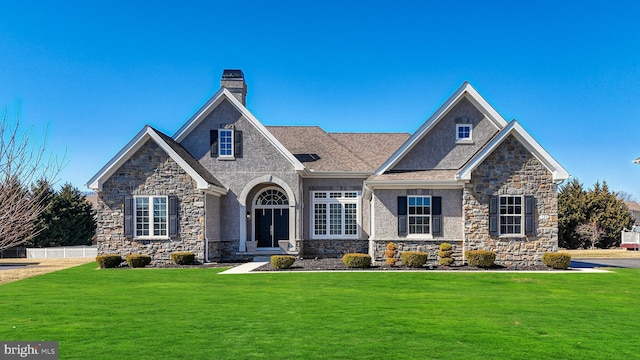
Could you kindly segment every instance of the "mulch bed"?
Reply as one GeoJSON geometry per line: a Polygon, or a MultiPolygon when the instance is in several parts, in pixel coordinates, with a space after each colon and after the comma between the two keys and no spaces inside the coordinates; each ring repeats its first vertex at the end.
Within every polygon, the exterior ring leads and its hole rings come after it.
{"type": "Polygon", "coordinates": [[[466,265],[462,266],[456,266],[426,265],[420,268],[413,268],[402,265],[398,265],[391,267],[385,264],[375,264],[368,268],[362,269],[347,268],[343,263],[341,258],[318,258],[314,259],[296,259],[291,268],[284,270],[276,270],[268,263],[254,270],[255,271],[329,271],[348,270],[353,271],[364,270],[369,271],[373,270],[388,271],[396,271],[400,270],[407,271],[420,271],[441,270],[454,271],[458,270],[473,271],[519,270],[523,271],[528,270],[544,271],[552,269],[545,266],[510,268],[498,265],[495,265],[491,268],[485,269],[466,265]]]}

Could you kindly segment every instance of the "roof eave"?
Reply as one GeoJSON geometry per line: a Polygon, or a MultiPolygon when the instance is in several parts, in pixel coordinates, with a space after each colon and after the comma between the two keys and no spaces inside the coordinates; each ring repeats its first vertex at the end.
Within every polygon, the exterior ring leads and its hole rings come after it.
{"type": "Polygon", "coordinates": [[[365,187],[372,189],[410,189],[419,188],[440,189],[462,189],[467,181],[453,180],[365,180],[365,187]]]}

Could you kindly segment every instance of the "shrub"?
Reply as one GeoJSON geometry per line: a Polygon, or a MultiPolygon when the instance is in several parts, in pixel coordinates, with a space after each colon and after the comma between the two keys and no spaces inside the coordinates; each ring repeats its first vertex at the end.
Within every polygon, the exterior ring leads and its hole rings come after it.
{"type": "Polygon", "coordinates": [[[145,267],[145,266],[150,264],[151,260],[151,256],[144,254],[130,254],[126,256],[126,260],[128,264],[128,266],[132,268],[145,267]]]}
{"type": "Polygon", "coordinates": [[[439,264],[442,265],[448,266],[452,265],[454,261],[452,257],[453,252],[453,248],[451,244],[447,243],[442,243],[439,248],[438,257],[439,255],[439,264]]]}
{"type": "Polygon", "coordinates": [[[271,256],[270,261],[271,266],[275,269],[286,269],[290,268],[295,261],[295,257],[290,255],[275,255],[271,256]]]}
{"type": "Polygon", "coordinates": [[[493,266],[495,261],[496,255],[495,251],[483,250],[469,250],[465,252],[466,259],[469,265],[483,268],[489,268],[493,266]]]}
{"type": "Polygon", "coordinates": [[[388,243],[386,247],[385,254],[386,259],[385,260],[386,264],[390,266],[394,266],[396,264],[397,260],[396,256],[398,247],[395,243],[391,242],[389,243],[388,243]]]}
{"type": "Polygon", "coordinates": [[[118,266],[122,263],[123,259],[122,258],[119,254],[105,254],[96,257],[96,262],[98,262],[100,268],[104,269],[105,268],[114,268],[118,266]]]}
{"type": "Polygon", "coordinates": [[[401,258],[402,262],[405,266],[414,267],[422,267],[426,263],[428,255],[426,252],[412,252],[401,252],[401,258]]]}
{"type": "Polygon", "coordinates": [[[441,257],[439,260],[439,264],[445,266],[449,266],[453,265],[454,261],[454,259],[450,257],[441,257]]]}
{"type": "Polygon", "coordinates": [[[371,263],[371,259],[370,255],[366,254],[356,253],[348,253],[343,256],[342,260],[345,266],[349,268],[365,268],[369,267],[371,263]]]}
{"type": "Polygon", "coordinates": [[[571,259],[571,255],[567,253],[557,252],[559,253],[545,252],[542,257],[542,261],[545,265],[554,269],[565,269],[565,270],[569,267],[571,259]]]}
{"type": "Polygon", "coordinates": [[[194,264],[195,260],[195,254],[192,252],[188,252],[184,251],[186,252],[176,252],[171,254],[171,259],[175,264],[180,265],[190,265],[194,264]]]}

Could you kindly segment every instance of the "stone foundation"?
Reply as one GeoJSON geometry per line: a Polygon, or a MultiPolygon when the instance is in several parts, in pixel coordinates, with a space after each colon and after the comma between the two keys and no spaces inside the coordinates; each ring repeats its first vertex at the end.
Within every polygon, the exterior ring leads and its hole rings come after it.
{"type": "Polygon", "coordinates": [[[308,240],[302,240],[298,241],[299,255],[304,258],[318,257],[325,258],[339,258],[348,253],[369,253],[369,240],[334,239],[312,239],[308,240]]]}
{"type": "Polygon", "coordinates": [[[384,262],[386,258],[384,254],[387,244],[391,242],[395,243],[398,247],[397,251],[398,253],[397,257],[400,261],[400,253],[409,251],[420,252],[426,252],[428,255],[427,264],[438,265],[439,258],[438,255],[440,244],[447,242],[452,245],[454,263],[453,266],[460,266],[464,264],[462,247],[462,241],[458,240],[427,241],[413,240],[395,240],[391,241],[387,240],[373,240],[373,246],[374,254],[373,259],[377,262],[384,262]]]}

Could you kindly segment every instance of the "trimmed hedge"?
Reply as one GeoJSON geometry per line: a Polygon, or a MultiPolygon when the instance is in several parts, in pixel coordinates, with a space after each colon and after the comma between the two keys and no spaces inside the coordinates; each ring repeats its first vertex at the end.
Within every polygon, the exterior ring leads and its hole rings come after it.
{"type": "Polygon", "coordinates": [[[175,252],[171,254],[171,259],[175,264],[180,265],[190,265],[194,264],[195,260],[195,254],[192,252],[185,251],[183,252],[175,252]]]}
{"type": "Polygon", "coordinates": [[[150,264],[151,262],[151,258],[149,255],[143,254],[130,254],[126,256],[126,260],[128,264],[129,267],[134,268],[145,267],[145,266],[150,264]]]}
{"type": "Polygon", "coordinates": [[[349,268],[366,268],[370,267],[371,263],[371,256],[367,254],[355,253],[348,253],[343,256],[342,260],[345,266],[349,268]]]}
{"type": "Polygon", "coordinates": [[[123,260],[121,256],[118,254],[105,254],[96,257],[96,261],[101,269],[108,268],[113,268],[117,267],[121,264],[123,260]]]}
{"type": "Polygon", "coordinates": [[[469,265],[478,267],[483,268],[489,268],[493,266],[495,262],[496,257],[496,253],[494,251],[486,250],[469,250],[465,252],[465,256],[469,265]]]}
{"type": "Polygon", "coordinates": [[[557,252],[558,253],[547,252],[542,255],[542,261],[545,265],[554,269],[561,269],[565,270],[569,267],[571,260],[571,255],[567,253],[557,252]]]}
{"type": "Polygon", "coordinates": [[[413,252],[409,251],[407,252],[401,252],[401,258],[402,264],[409,267],[421,267],[425,265],[428,257],[428,254],[425,252],[413,252]]]}
{"type": "Polygon", "coordinates": [[[453,248],[451,244],[445,242],[440,245],[438,255],[440,259],[439,260],[439,264],[442,265],[448,266],[453,265],[454,261],[452,257],[453,253],[453,248]]]}
{"type": "Polygon", "coordinates": [[[273,268],[278,270],[283,269],[289,269],[295,261],[295,257],[290,255],[273,255],[270,259],[270,263],[273,268]]]}

